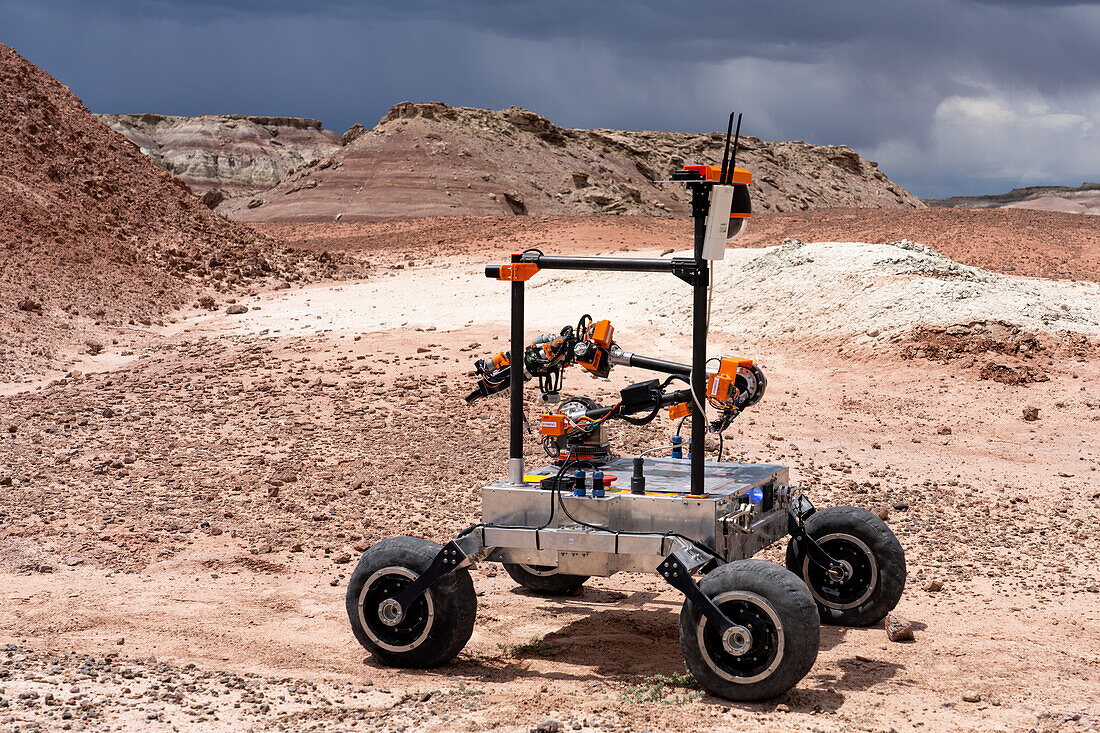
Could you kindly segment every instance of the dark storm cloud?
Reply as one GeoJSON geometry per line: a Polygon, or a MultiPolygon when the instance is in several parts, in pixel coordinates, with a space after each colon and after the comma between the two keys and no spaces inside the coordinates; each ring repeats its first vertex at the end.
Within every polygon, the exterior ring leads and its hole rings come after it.
{"type": "Polygon", "coordinates": [[[746,131],[762,136],[848,144],[879,159],[889,174],[923,194],[945,194],[1029,176],[1038,179],[1079,176],[1099,159],[1071,154],[1075,145],[1097,145],[1090,133],[1100,109],[1100,7],[1097,3],[966,0],[811,2],[784,0],[751,3],[600,0],[541,2],[451,0],[355,2],[337,1],[100,0],[96,2],[0,0],[0,38],[71,85],[95,111],[149,110],[181,114],[235,111],[313,116],[340,130],[358,120],[370,125],[395,101],[433,99],[478,106],[525,105],[565,125],[677,129],[714,129],[731,106],[746,110],[746,131]],[[989,169],[993,155],[966,161],[941,156],[969,134],[968,125],[988,126],[988,145],[1016,145],[1011,131],[1039,123],[1046,140],[1031,142],[1037,166],[989,169]]]}

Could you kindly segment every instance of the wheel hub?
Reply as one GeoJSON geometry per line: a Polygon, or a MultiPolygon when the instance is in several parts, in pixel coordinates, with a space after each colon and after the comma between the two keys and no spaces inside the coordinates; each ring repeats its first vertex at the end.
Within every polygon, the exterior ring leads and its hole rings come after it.
{"type": "Polygon", "coordinates": [[[853,571],[851,564],[845,560],[841,560],[833,565],[826,571],[827,578],[834,583],[844,583],[852,577],[853,571]]]}
{"type": "Polygon", "coordinates": [[[751,631],[746,627],[738,625],[734,625],[723,634],[722,639],[723,646],[726,652],[733,656],[739,657],[744,655],[751,649],[753,642],[751,631]]]}
{"type": "Polygon", "coordinates": [[[394,599],[390,598],[383,601],[379,604],[378,611],[378,616],[382,623],[388,626],[395,626],[403,620],[404,616],[404,612],[400,605],[394,599]]]}

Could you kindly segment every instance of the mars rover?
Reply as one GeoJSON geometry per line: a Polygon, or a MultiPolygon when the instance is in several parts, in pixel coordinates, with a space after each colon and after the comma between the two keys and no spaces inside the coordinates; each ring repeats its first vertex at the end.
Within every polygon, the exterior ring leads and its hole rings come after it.
{"type": "Polygon", "coordinates": [[[442,546],[424,539],[399,537],[382,540],[364,552],[347,588],[346,607],[355,637],[384,665],[428,668],[456,657],[473,633],[477,599],[467,568],[478,561],[499,562],[517,583],[539,593],[569,593],[593,576],[609,576],[619,572],[655,572],[686,596],[679,620],[680,642],[688,669],[708,692],[737,701],[776,697],[794,686],[810,671],[819,650],[819,622],[857,626],[877,623],[898,603],[905,583],[904,552],[892,532],[877,516],[856,507],[815,508],[790,482],[786,466],[708,460],[704,448],[707,431],[720,435],[740,413],[762,399],[768,380],[751,358],[706,358],[710,276],[714,260],[722,259],[726,243],[749,217],[750,171],[735,167],[737,140],[730,157],[731,115],[723,166],[687,166],[672,175],[690,189],[695,230],[693,257],[663,259],[552,256],[535,249],[513,254],[509,263],[486,268],[486,276],[511,283],[511,349],[477,363],[478,383],[467,402],[510,389],[510,447],[507,478],[483,487],[482,520],[442,546]],[[524,336],[524,283],[543,269],[667,273],[690,285],[693,295],[692,364],[682,364],[628,352],[615,341],[612,323],[585,315],[577,323],[529,341],[524,336]],[[673,420],[690,419],[690,440],[630,457],[615,457],[604,431],[612,419],[642,426],[667,409],[673,420]],[[664,375],[622,388],[618,403],[604,407],[585,397],[560,398],[564,370],[572,366],[602,378],[614,367],[635,367],[664,375]],[[527,472],[523,461],[524,383],[536,379],[546,411],[538,428],[550,465],[527,472]],[[789,534],[785,566],[748,558],[789,534]]]}

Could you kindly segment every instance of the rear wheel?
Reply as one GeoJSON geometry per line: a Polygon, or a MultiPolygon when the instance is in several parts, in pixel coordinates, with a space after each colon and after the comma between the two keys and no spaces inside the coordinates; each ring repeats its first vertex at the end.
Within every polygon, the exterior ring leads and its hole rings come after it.
{"type": "Polygon", "coordinates": [[[356,639],[384,665],[398,667],[430,667],[448,661],[459,653],[471,636],[476,614],[476,596],[472,581],[466,568],[444,574],[402,613],[389,601],[427,569],[442,548],[436,543],[413,537],[395,537],[380,541],[365,551],[351,577],[346,594],[346,609],[356,639]]]}
{"type": "Polygon", "coordinates": [[[878,622],[897,605],[904,589],[906,574],[904,551],[889,527],[876,515],[857,507],[828,507],[815,512],[805,522],[804,531],[816,541],[829,556],[840,561],[840,567],[831,571],[818,565],[794,538],[787,546],[786,567],[803,579],[817,604],[823,622],[844,626],[866,626],[878,622]]]}
{"type": "Polygon", "coordinates": [[[538,593],[552,595],[570,594],[578,590],[589,577],[559,573],[556,567],[524,564],[503,563],[504,569],[521,586],[538,593]]]}
{"type": "Polygon", "coordinates": [[[792,688],[810,671],[817,657],[820,639],[819,620],[815,605],[805,585],[795,576],[777,564],[758,560],[745,560],[723,565],[706,575],[698,585],[736,626],[721,636],[691,601],[685,600],[679,623],[680,642],[688,669],[708,692],[731,700],[749,701],[773,698],[792,688]]]}

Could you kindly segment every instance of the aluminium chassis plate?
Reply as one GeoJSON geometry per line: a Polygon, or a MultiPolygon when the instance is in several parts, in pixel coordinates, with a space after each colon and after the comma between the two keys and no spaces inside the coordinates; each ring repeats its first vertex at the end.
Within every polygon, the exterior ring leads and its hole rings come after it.
{"type": "MultiPolygon", "coordinates": [[[[603,473],[618,478],[604,498],[573,496],[571,492],[554,492],[531,481],[520,487],[501,480],[483,488],[483,525],[474,533],[478,537],[467,541],[468,551],[491,561],[553,567],[567,574],[608,576],[617,572],[653,572],[669,553],[677,549],[687,549],[704,563],[711,558],[691,545],[691,540],[714,549],[726,562],[749,557],[787,534],[787,510],[794,500],[788,486],[789,471],[785,465],[707,462],[705,469],[705,496],[689,496],[689,460],[669,458],[647,458],[645,463],[646,493],[638,496],[619,486],[629,485],[633,458],[618,458],[601,465],[603,473]],[[758,488],[768,498],[762,503],[748,502],[747,492],[758,488]]],[[[553,477],[559,468],[551,465],[526,475],[553,477]]]]}

